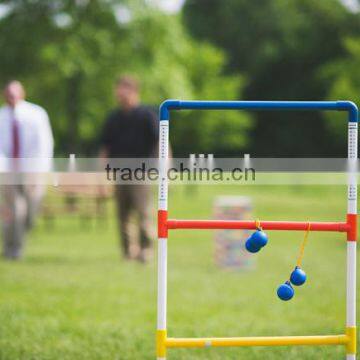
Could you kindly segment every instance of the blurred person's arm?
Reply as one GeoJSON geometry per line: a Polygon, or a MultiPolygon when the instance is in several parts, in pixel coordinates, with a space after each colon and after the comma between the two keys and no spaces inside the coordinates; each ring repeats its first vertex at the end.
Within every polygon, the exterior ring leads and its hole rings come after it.
{"type": "Polygon", "coordinates": [[[38,156],[43,158],[46,163],[42,164],[45,168],[44,170],[51,171],[53,166],[54,146],[54,139],[50,121],[48,114],[45,109],[41,109],[40,126],[38,133],[39,136],[38,141],[38,156]]]}
{"type": "Polygon", "coordinates": [[[35,145],[36,149],[36,157],[52,158],[54,149],[54,140],[52,131],[48,114],[44,109],[40,109],[39,127],[37,130],[37,140],[35,145]]]}
{"type": "Polygon", "coordinates": [[[110,133],[109,124],[109,117],[106,117],[100,136],[100,149],[98,155],[99,158],[101,162],[100,163],[101,167],[109,157],[109,148],[110,138],[109,131],[110,133]]]}
{"type": "Polygon", "coordinates": [[[52,170],[54,141],[48,114],[44,109],[37,105],[29,104],[26,110],[32,120],[31,125],[28,130],[30,131],[31,137],[30,135],[26,144],[26,158],[22,159],[22,168],[27,174],[27,191],[34,195],[38,193],[41,198],[44,190],[43,187],[43,176],[52,170]]]}
{"type": "Polygon", "coordinates": [[[44,173],[50,171],[52,167],[53,150],[54,146],[54,141],[49,119],[47,112],[39,106],[31,104],[26,109],[28,116],[31,116],[32,122],[30,128],[29,126],[30,135],[26,144],[26,158],[33,158],[29,164],[25,163],[23,164],[27,170],[31,171],[36,170],[44,173]]]}
{"type": "Polygon", "coordinates": [[[109,114],[105,119],[103,127],[101,131],[99,139],[100,145],[100,149],[98,155],[99,158],[104,159],[108,159],[110,155],[110,149],[112,138],[112,129],[111,122],[112,114],[109,114]]]}
{"type": "Polygon", "coordinates": [[[99,163],[98,162],[99,169],[101,172],[105,171],[109,161],[110,154],[111,138],[112,134],[111,127],[111,114],[105,118],[105,119],[103,127],[101,131],[99,140],[100,144],[100,149],[98,153],[99,163]]]}
{"type": "Polygon", "coordinates": [[[53,149],[54,143],[53,136],[48,115],[46,111],[42,108],[35,105],[30,105],[33,107],[25,109],[30,115],[32,119],[32,125],[30,129],[32,133],[31,137],[29,137],[29,142],[26,146],[26,157],[37,158],[53,158],[53,149]]]}

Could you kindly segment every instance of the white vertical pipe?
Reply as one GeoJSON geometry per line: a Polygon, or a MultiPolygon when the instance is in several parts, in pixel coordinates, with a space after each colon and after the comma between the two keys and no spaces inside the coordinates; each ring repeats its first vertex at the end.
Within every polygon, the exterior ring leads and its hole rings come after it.
{"type": "Polygon", "coordinates": [[[157,330],[166,330],[167,323],[166,319],[167,305],[167,238],[159,238],[158,241],[158,305],[157,330]]]}
{"type": "MultiPolygon", "coordinates": [[[[357,214],[357,161],[358,153],[357,149],[358,143],[358,126],[356,122],[349,122],[348,127],[348,206],[348,214],[357,214]]],[[[347,239],[352,241],[347,241],[347,288],[346,327],[356,327],[356,246],[357,248],[356,239],[347,239]]],[[[356,354],[347,354],[346,359],[349,360],[356,360],[356,354]]]]}
{"type": "MultiPolygon", "coordinates": [[[[167,238],[158,238],[158,297],[157,330],[166,330],[166,321],[167,299],[167,238]]],[[[159,156],[159,175],[160,177],[159,182],[158,205],[159,210],[167,211],[168,188],[167,173],[168,163],[169,121],[161,120],[160,123],[159,156]]]]}
{"type": "Polygon", "coordinates": [[[169,137],[169,121],[165,120],[160,120],[160,127],[159,150],[159,175],[160,177],[159,182],[158,205],[159,210],[167,210],[168,186],[167,176],[168,160],[168,151],[169,145],[168,147],[169,137]]]}
{"type": "Polygon", "coordinates": [[[347,306],[346,327],[356,327],[356,241],[348,241],[347,244],[347,306]]]}
{"type": "Polygon", "coordinates": [[[348,190],[348,214],[357,214],[357,164],[358,150],[357,152],[358,144],[358,124],[354,122],[349,122],[348,129],[348,190]]]}

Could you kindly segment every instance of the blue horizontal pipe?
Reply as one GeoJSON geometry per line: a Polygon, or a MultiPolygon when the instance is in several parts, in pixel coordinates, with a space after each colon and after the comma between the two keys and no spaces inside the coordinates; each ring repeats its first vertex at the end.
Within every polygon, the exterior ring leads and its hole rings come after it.
{"type": "Polygon", "coordinates": [[[182,109],[191,110],[195,109],[200,110],[209,110],[213,109],[226,110],[234,109],[241,110],[302,110],[325,111],[347,111],[349,115],[349,122],[358,122],[358,108],[353,102],[349,101],[193,101],[171,100],[165,100],[160,107],[160,120],[169,120],[169,114],[170,110],[180,110],[182,109]]]}

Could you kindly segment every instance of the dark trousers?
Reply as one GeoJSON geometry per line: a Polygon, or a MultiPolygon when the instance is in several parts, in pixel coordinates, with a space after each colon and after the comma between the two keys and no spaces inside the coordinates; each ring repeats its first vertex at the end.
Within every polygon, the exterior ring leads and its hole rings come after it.
{"type": "Polygon", "coordinates": [[[119,225],[121,238],[121,245],[124,255],[128,257],[130,249],[131,230],[132,222],[131,224],[132,215],[135,215],[139,230],[138,233],[139,237],[138,241],[141,249],[144,249],[150,247],[152,243],[151,238],[152,238],[151,209],[150,205],[151,199],[151,187],[148,185],[117,185],[115,192],[118,214],[119,225]]]}

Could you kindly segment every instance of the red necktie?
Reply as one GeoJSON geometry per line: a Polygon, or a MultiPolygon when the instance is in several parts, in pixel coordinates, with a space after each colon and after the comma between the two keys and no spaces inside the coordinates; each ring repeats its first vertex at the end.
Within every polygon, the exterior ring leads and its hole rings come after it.
{"type": "Polygon", "coordinates": [[[12,154],[13,158],[19,158],[20,152],[20,148],[19,129],[19,125],[17,120],[13,114],[12,129],[12,143],[13,147],[12,154]]]}

